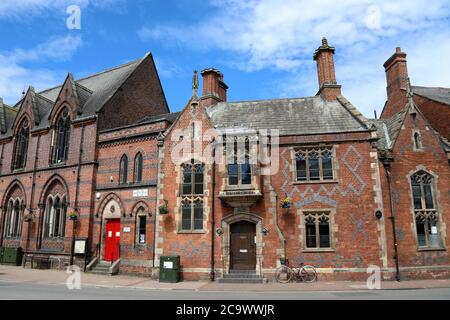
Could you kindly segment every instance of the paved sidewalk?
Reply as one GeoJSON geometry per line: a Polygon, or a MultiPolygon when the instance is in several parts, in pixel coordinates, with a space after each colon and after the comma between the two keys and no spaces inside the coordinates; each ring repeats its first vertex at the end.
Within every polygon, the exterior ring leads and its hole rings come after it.
{"type": "MultiPolygon", "coordinates": [[[[364,282],[328,281],[319,282],[311,284],[300,283],[282,284],[277,283],[259,284],[222,284],[203,281],[189,282],[181,282],[176,284],[162,283],[148,278],[118,275],[120,276],[109,276],[89,274],[82,273],[81,278],[81,285],[113,288],[117,287],[153,290],[178,290],[201,291],[223,291],[246,292],[259,292],[263,291],[268,292],[317,291],[356,291],[367,290],[367,286],[364,282]]],[[[24,269],[21,267],[0,266],[0,281],[18,282],[34,284],[65,284],[70,275],[62,271],[24,269]]],[[[423,289],[440,288],[450,288],[450,279],[446,280],[424,280],[396,282],[382,282],[382,290],[389,290],[423,289]]]]}

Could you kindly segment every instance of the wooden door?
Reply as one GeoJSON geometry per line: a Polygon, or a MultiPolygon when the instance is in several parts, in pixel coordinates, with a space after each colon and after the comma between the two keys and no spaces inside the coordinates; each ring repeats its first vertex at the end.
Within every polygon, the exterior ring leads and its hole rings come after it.
{"type": "Polygon", "coordinates": [[[230,235],[231,247],[231,258],[230,256],[232,270],[256,270],[256,225],[252,223],[243,221],[231,225],[230,235]]]}
{"type": "Polygon", "coordinates": [[[105,252],[104,259],[105,261],[112,262],[117,261],[120,257],[120,244],[121,228],[120,219],[112,219],[107,221],[106,226],[105,252]]]}

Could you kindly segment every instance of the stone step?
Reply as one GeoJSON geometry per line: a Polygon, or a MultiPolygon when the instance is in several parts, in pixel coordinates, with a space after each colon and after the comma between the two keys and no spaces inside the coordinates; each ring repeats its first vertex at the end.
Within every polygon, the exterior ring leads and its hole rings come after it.
{"type": "Polygon", "coordinates": [[[256,271],[254,270],[231,270],[230,269],[229,274],[252,274],[256,275],[256,271]]]}
{"type": "Polygon", "coordinates": [[[217,280],[220,283],[228,284],[226,283],[233,284],[262,284],[267,283],[267,280],[263,278],[222,278],[217,280]]]}
{"type": "Polygon", "coordinates": [[[226,279],[234,278],[239,279],[243,278],[252,279],[257,279],[261,278],[261,276],[254,274],[244,274],[235,273],[231,274],[226,274],[222,277],[226,279]]]}

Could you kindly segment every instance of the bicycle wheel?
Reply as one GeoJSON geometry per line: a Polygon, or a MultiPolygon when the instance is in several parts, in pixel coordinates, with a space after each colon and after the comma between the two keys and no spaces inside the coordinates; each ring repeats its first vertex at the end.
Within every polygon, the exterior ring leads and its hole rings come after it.
{"type": "Polygon", "coordinates": [[[288,283],[291,281],[293,273],[291,269],[290,268],[286,266],[281,266],[283,267],[278,268],[276,272],[276,278],[277,282],[282,283],[288,283]]]}
{"type": "Polygon", "coordinates": [[[303,266],[300,272],[300,276],[302,280],[303,281],[307,283],[311,283],[316,281],[317,279],[317,274],[315,268],[312,266],[303,266]]]}

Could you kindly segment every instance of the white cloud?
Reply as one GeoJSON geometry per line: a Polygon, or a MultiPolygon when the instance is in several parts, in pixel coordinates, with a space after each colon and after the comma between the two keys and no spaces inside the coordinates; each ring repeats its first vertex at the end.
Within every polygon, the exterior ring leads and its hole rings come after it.
{"type": "Polygon", "coordinates": [[[7,19],[25,17],[29,18],[32,17],[45,15],[54,12],[54,10],[61,10],[65,12],[66,8],[71,5],[77,5],[83,8],[92,7],[107,8],[125,0],[0,0],[0,19],[7,19]]]}
{"type": "Polygon", "coordinates": [[[64,75],[60,72],[53,70],[48,70],[41,68],[32,68],[25,66],[29,63],[33,63],[37,62],[41,63],[49,60],[54,61],[64,61],[70,59],[77,49],[82,45],[82,41],[81,37],[68,35],[63,37],[54,37],[43,43],[31,49],[24,49],[20,48],[7,52],[0,53],[0,96],[2,96],[7,104],[15,104],[19,99],[24,88],[33,85],[37,90],[49,87],[59,83],[64,75]]]}
{"type": "Polygon", "coordinates": [[[382,108],[385,98],[385,83],[382,65],[399,44],[409,50],[411,66],[411,78],[418,83],[430,83],[430,79],[439,79],[438,74],[447,75],[450,71],[444,55],[436,58],[436,51],[431,52],[433,47],[446,52],[448,33],[448,18],[450,14],[450,2],[446,0],[396,0],[320,0],[316,1],[298,0],[251,0],[247,1],[231,0],[209,0],[214,10],[206,17],[202,17],[196,25],[174,25],[146,26],[137,32],[141,39],[181,44],[192,49],[218,49],[235,55],[233,65],[241,70],[252,71],[268,69],[293,73],[291,79],[280,86],[280,95],[298,95],[305,83],[309,90],[314,84],[313,95],[317,90],[317,83],[312,55],[314,49],[318,47],[322,36],[327,36],[331,44],[337,46],[337,77],[344,86],[344,92],[366,115],[371,116],[374,108],[382,108]],[[432,41],[438,38],[442,40],[432,41]]]}

